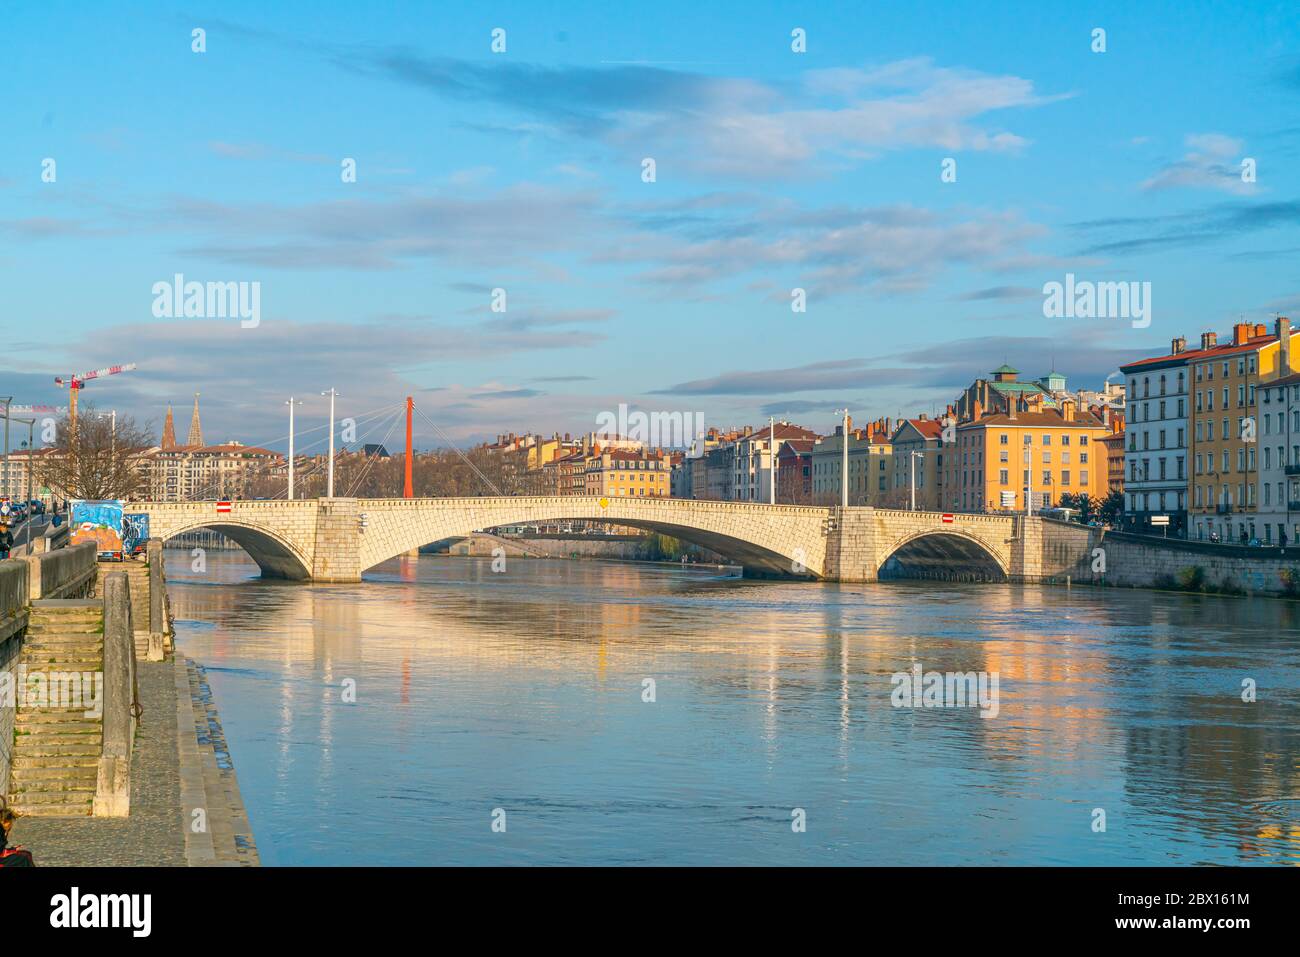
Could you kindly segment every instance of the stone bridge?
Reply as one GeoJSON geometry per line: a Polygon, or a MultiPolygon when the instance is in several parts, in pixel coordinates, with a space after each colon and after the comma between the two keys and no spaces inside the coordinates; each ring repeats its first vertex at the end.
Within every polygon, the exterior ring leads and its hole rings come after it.
{"type": "Polygon", "coordinates": [[[212,529],[240,544],[267,576],[329,582],[358,582],[364,571],[419,546],[499,526],[574,520],[596,520],[658,532],[708,548],[741,564],[749,575],[869,582],[886,576],[965,577],[991,580],[1038,581],[1042,574],[1042,520],[1018,515],[943,513],[851,507],[847,509],[668,499],[573,496],[485,497],[396,499],[331,499],[174,503],[134,502],[129,510],[150,515],[150,537],[166,540],[194,529],[212,529]]]}

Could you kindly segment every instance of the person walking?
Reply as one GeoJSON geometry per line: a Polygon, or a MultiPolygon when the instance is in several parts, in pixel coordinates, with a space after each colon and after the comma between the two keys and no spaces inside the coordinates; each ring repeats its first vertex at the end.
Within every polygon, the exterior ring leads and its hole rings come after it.
{"type": "Polygon", "coordinates": [[[13,545],[13,536],[7,523],[0,531],[0,560],[8,559],[13,545]]]}

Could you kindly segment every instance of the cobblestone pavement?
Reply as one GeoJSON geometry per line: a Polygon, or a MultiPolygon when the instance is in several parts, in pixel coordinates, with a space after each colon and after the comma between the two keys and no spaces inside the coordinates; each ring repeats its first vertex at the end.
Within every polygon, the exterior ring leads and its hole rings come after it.
{"type": "Polygon", "coordinates": [[[132,764],[130,816],[124,819],[86,817],[68,818],[22,817],[16,823],[10,840],[32,851],[37,866],[257,866],[261,864],[215,705],[202,667],[179,655],[164,662],[139,662],[137,680],[144,713],[138,729],[132,764]]]}
{"type": "Polygon", "coordinates": [[[137,675],[140,700],[144,710],[137,732],[132,768],[130,817],[119,819],[86,817],[70,818],[23,817],[16,822],[10,840],[32,851],[37,866],[185,866],[185,844],[180,807],[180,777],[177,742],[175,662],[162,662],[139,662],[137,675]]]}

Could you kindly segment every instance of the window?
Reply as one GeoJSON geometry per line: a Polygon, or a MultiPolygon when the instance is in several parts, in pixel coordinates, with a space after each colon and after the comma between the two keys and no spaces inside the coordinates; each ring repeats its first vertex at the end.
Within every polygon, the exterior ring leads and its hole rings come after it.
{"type": "Polygon", "coordinates": [[[1008,444],[1009,438],[1008,433],[1000,433],[999,438],[1000,444],[1004,445],[1008,444]]]}
{"type": "Polygon", "coordinates": [[[999,472],[999,478],[1000,484],[1006,486],[1009,482],[1008,469],[1001,469],[999,472]]]}

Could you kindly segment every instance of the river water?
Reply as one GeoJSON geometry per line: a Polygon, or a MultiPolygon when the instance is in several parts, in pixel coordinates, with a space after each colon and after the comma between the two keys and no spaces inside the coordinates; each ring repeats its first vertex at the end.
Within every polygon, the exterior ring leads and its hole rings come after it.
{"type": "Polygon", "coordinates": [[[1294,864],[1300,862],[1300,604],[1135,591],[904,582],[849,585],[744,581],[713,568],[518,559],[496,574],[489,560],[424,556],[389,561],[352,586],[264,582],[242,552],[208,552],[204,571],[192,571],[188,552],[169,551],[168,570],[180,649],[206,667],[262,858],[265,864],[1294,864]],[[997,707],[909,707],[895,673],[974,672],[997,678],[997,707]]]}

